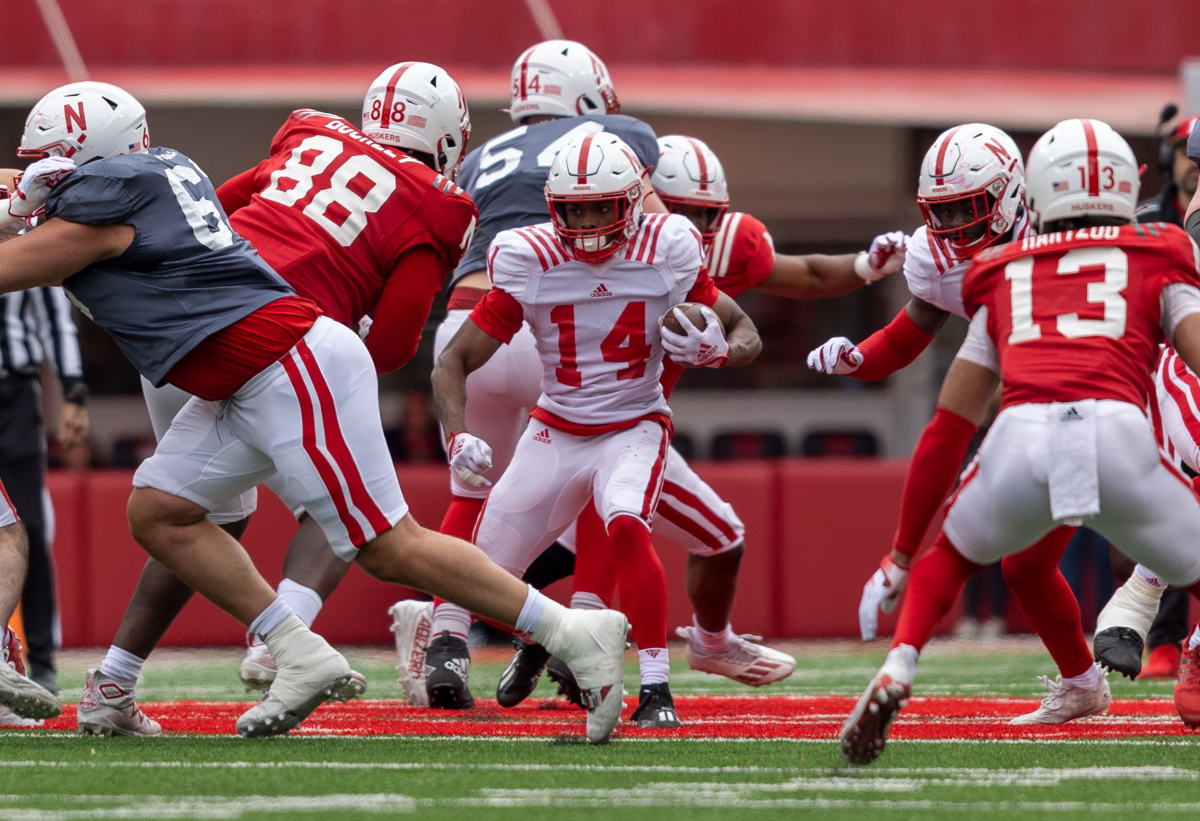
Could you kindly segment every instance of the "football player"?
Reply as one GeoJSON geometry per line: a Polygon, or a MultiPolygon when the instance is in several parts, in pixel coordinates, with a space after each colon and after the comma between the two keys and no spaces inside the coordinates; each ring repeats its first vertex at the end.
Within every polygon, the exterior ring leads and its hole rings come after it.
{"type": "MultiPolygon", "coordinates": [[[[133,535],[153,558],[265,640],[278,671],[264,699],[237,720],[238,733],[254,738],[288,732],[325,700],[362,691],[344,658],[304,624],[260,576],[241,546],[206,518],[211,510],[278,473],[277,490],[292,509],[300,507],[319,522],[334,552],[380,578],[430,590],[562,647],[589,689],[588,739],[604,741],[620,714],[602,695],[619,684],[625,619],[619,612],[572,613],[521,584],[467,543],[421,528],[409,514],[381,433],[374,362],[357,334],[296,293],[231,227],[207,178],[190,159],[170,148],[151,148],[144,109],[131,95],[112,85],[87,82],[55,88],[32,108],[22,139],[21,155],[45,158],[27,168],[19,189],[29,202],[43,207],[45,218],[31,233],[0,245],[0,291],[61,280],[74,302],[111,335],[137,369],[154,385],[170,383],[193,395],[173,420],[154,453],[136,472],[128,511],[133,535]],[[64,158],[78,167],[63,177],[59,166],[64,158]]],[[[368,219],[402,182],[384,161],[399,154],[346,124],[327,128],[371,150],[352,165],[357,194],[332,208],[325,187],[337,176],[310,174],[316,159],[336,160],[347,150],[337,138],[296,133],[297,142],[319,137],[271,175],[286,203],[329,220],[342,239],[368,219]],[[301,205],[301,196],[316,189],[315,204],[301,205]]],[[[445,187],[439,174],[425,168],[424,186],[445,187]]]]}
{"type": "MultiPolygon", "coordinates": [[[[527,323],[541,363],[541,395],[507,469],[492,489],[475,531],[476,543],[501,566],[518,575],[575,520],[592,498],[620,562],[628,544],[652,553],[650,529],[663,480],[671,431],[670,413],[660,381],[664,351],[684,367],[716,367],[749,363],[762,347],[753,324],[730,298],[718,292],[703,269],[699,234],[685,218],[663,214],[641,215],[644,169],[628,146],[616,135],[590,130],[570,139],[553,160],[545,188],[551,222],[498,233],[487,254],[491,287],[437,359],[433,375],[435,405],[449,440],[450,465],[459,478],[470,479],[492,468],[490,446],[473,432],[466,418],[466,379],[527,323]],[[704,329],[682,320],[683,334],[660,328],[657,318],[685,299],[708,305],[704,329]]],[[[667,681],[646,682],[646,660],[634,721],[645,726],[679,726],[667,681]]],[[[440,603],[438,611],[457,608],[440,603]]]]}
{"type": "MultiPolygon", "coordinates": [[[[1200,522],[1200,508],[1189,481],[1162,461],[1145,409],[1150,403],[1148,376],[1159,358],[1158,341],[1169,340],[1190,367],[1200,366],[1200,277],[1197,246],[1178,228],[1163,224],[1131,225],[1139,186],[1138,164],[1125,141],[1104,122],[1083,119],[1062,121],[1040,138],[1029,154],[1027,203],[1038,234],[977,255],[963,283],[963,306],[972,319],[964,349],[1003,380],[1001,409],[953,501],[935,545],[915,564],[891,651],[841,730],[842,754],[854,764],[870,763],[882,753],[890,724],[908,700],[917,656],[968,575],[983,565],[1020,550],[1063,523],[1078,524],[1083,518],[1133,558],[1146,562],[1168,583],[1190,585],[1200,579],[1200,552],[1191,544],[1200,522]]],[[[978,399],[990,396],[998,380],[978,387],[978,399]]]]}

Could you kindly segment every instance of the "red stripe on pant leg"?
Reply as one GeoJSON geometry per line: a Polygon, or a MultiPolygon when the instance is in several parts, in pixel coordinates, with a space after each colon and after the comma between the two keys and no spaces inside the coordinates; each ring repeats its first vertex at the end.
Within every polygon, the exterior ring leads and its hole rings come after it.
{"type": "Polygon", "coordinates": [[[732,542],[738,537],[736,531],[732,526],[713,510],[703,503],[701,499],[676,483],[664,480],[663,487],[663,494],[675,498],[683,505],[699,513],[717,529],[721,532],[727,541],[732,542]]]}
{"type": "Polygon", "coordinates": [[[366,542],[360,525],[351,514],[336,474],[317,444],[314,407],[306,384],[290,354],[279,360],[290,380],[301,410],[303,447],[317,471],[338,513],[339,519],[346,528],[353,544],[358,545],[366,542]]]}
{"type": "Polygon", "coordinates": [[[372,538],[390,529],[392,525],[380,509],[369,492],[342,433],[333,396],[316,360],[307,344],[302,338],[297,344],[297,349],[300,354],[321,406],[326,445],[348,486],[352,503],[367,519],[373,531],[372,538]]]}
{"type": "Polygon", "coordinates": [[[665,466],[666,455],[669,444],[669,438],[665,429],[660,428],[661,439],[657,458],[652,468],[649,483],[645,493],[641,517],[648,525],[654,512],[662,486],[665,466]]]}
{"type": "Polygon", "coordinates": [[[715,537],[701,525],[681,511],[673,507],[668,496],[664,495],[660,500],[656,510],[657,515],[688,533],[698,541],[715,551],[725,546],[715,537]]]}

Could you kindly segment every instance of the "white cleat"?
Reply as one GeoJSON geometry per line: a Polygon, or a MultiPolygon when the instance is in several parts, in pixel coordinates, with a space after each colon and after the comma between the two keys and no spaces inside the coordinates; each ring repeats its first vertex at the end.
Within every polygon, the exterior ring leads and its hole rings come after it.
{"type": "Polygon", "coordinates": [[[839,734],[842,755],[848,762],[858,765],[868,764],[876,760],[884,750],[890,725],[898,713],[907,705],[911,691],[911,683],[895,679],[883,670],[879,672],[869,685],[846,720],[839,734]]]}
{"type": "Polygon", "coordinates": [[[0,727],[13,728],[28,728],[44,726],[45,721],[42,719],[37,719],[27,718],[19,715],[7,707],[0,706],[0,727]]]}
{"type": "Polygon", "coordinates": [[[237,732],[244,737],[266,737],[286,733],[298,725],[323,702],[330,700],[350,700],[365,690],[365,680],[352,671],[346,659],[318,635],[307,629],[301,620],[294,615],[288,617],[265,638],[279,671],[261,703],[244,712],[236,722],[237,732]]]}
{"type": "Polygon", "coordinates": [[[398,657],[397,668],[399,675],[398,681],[410,705],[420,707],[429,707],[425,667],[426,649],[432,637],[432,625],[433,603],[428,601],[404,600],[396,603],[387,610],[393,621],[389,629],[393,632],[398,657]]]}
{"type": "Polygon", "coordinates": [[[1064,687],[1059,676],[1053,682],[1046,676],[1039,676],[1040,680],[1050,692],[1043,700],[1039,708],[1031,712],[1014,718],[1007,723],[1014,725],[1051,724],[1062,724],[1077,718],[1106,713],[1111,705],[1110,687],[1106,679],[1102,677],[1098,686],[1092,690],[1088,690],[1064,687]]]}
{"type": "Polygon", "coordinates": [[[79,700],[77,712],[77,723],[80,731],[87,735],[108,736],[156,737],[162,735],[161,724],[147,716],[136,702],[134,688],[124,688],[114,680],[95,670],[87,670],[85,686],[79,700]]]}
{"type": "Polygon", "coordinates": [[[59,699],[47,690],[15,669],[6,661],[0,664],[0,705],[6,706],[19,716],[34,719],[44,719],[59,716],[62,708],[59,699]]]}
{"type": "Polygon", "coordinates": [[[796,663],[792,656],[757,643],[762,637],[749,634],[732,636],[726,650],[708,655],[699,650],[695,642],[695,629],[691,627],[678,627],[676,631],[677,636],[687,641],[687,657],[691,668],[698,671],[722,676],[752,686],[763,686],[782,680],[794,672],[796,663]]]}
{"type": "Polygon", "coordinates": [[[608,740],[619,718],[623,704],[624,651],[629,624],[622,613],[612,610],[566,610],[561,624],[553,634],[541,642],[550,653],[565,662],[573,673],[587,708],[587,739],[594,744],[604,743],[608,740]]]}
{"type": "Polygon", "coordinates": [[[239,677],[248,691],[267,691],[277,675],[277,668],[268,648],[259,638],[255,637],[249,643],[239,666],[239,677]]]}

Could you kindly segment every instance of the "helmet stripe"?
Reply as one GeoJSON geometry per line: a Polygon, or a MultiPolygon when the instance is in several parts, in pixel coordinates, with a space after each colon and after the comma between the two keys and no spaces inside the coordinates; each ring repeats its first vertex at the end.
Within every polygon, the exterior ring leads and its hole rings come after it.
{"type": "Polygon", "coordinates": [[[389,127],[390,123],[390,115],[394,100],[396,86],[402,76],[413,64],[412,62],[407,62],[399,65],[396,71],[389,80],[386,89],[381,114],[380,127],[385,129],[389,127]]]}
{"type": "Polygon", "coordinates": [[[709,177],[705,155],[698,141],[691,137],[687,137],[688,142],[690,143],[697,158],[700,176],[700,183],[699,190],[704,191],[708,190],[708,177],[709,177]]]}
{"type": "Polygon", "coordinates": [[[1098,149],[1096,137],[1091,119],[1081,119],[1080,122],[1083,128],[1087,147],[1087,172],[1086,170],[1088,196],[1100,196],[1099,186],[1098,149]]]}
{"type": "Polygon", "coordinates": [[[590,147],[595,136],[595,132],[587,134],[580,146],[577,170],[577,183],[582,184],[587,183],[588,165],[587,161],[590,151],[590,147]]]}
{"type": "Polygon", "coordinates": [[[520,99],[523,100],[527,99],[527,84],[528,62],[536,46],[528,49],[521,57],[519,61],[520,65],[519,91],[520,99]]]}
{"type": "Polygon", "coordinates": [[[945,175],[944,166],[944,160],[950,146],[961,127],[955,127],[946,137],[939,148],[935,163],[934,175],[937,177],[936,183],[941,184],[945,175]]]}

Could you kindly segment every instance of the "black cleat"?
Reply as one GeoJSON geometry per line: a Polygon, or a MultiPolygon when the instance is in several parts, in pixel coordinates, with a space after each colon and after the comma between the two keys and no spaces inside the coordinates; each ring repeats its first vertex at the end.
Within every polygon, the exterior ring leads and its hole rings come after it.
{"type": "Polygon", "coordinates": [[[668,682],[643,685],[639,691],[639,703],[629,720],[644,728],[674,728],[682,726],[675,709],[668,682]]]}
{"type": "Polygon", "coordinates": [[[534,692],[543,670],[546,666],[550,656],[547,650],[539,644],[522,642],[517,640],[517,652],[505,668],[497,685],[496,698],[500,706],[508,708],[517,706],[534,692]]]}
{"type": "Polygon", "coordinates": [[[463,710],[473,708],[474,701],[467,685],[470,658],[466,641],[453,636],[447,631],[443,631],[428,644],[425,657],[426,687],[429,698],[429,706],[433,708],[463,710]]]}
{"type": "Polygon", "coordinates": [[[1121,674],[1134,680],[1141,671],[1144,645],[1143,638],[1135,631],[1126,627],[1111,627],[1096,633],[1093,639],[1093,650],[1096,661],[1104,668],[1121,674]]]}
{"type": "Polygon", "coordinates": [[[589,709],[573,674],[566,663],[556,657],[551,657],[547,666],[547,676],[558,685],[557,693],[571,703],[581,709],[589,709]]]}

